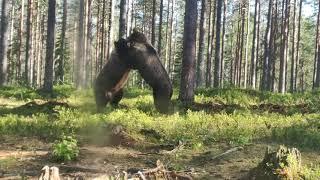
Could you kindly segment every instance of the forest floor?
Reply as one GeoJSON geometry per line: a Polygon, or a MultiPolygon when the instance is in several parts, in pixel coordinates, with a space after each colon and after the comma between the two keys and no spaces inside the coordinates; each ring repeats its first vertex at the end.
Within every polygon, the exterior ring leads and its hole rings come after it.
{"type": "MultiPolygon", "coordinates": [[[[220,90],[197,90],[196,103],[186,111],[175,99],[174,103],[175,109],[173,115],[162,115],[156,112],[153,106],[152,93],[148,90],[128,89],[125,97],[118,108],[107,107],[104,113],[96,115],[92,91],[76,91],[67,86],[60,86],[55,88],[54,98],[47,98],[40,92],[24,88],[4,88],[0,90],[0,179],[36,179],[39,175],[42,168],[46,165],[59,167],[61,175],[65,177],[80,177],[91,178],[105,174],[114,175],[120,172],[136,173],[141,170],[155,168],[157,160],[163,162],[168,170],[189,174],[196,179],[247,179],[248,173],[261,162],[265,154],[267,148],[276,149],[281,145],[298,148],[302,152],[303,174],[304,179],[320,179],[320,92],[312,92],[301,94],[288,94],[284,95],[247,90],[228,89],[220,90]],[[73,161],[58,162],[52,158],[53,145],[65,135],[72,136],[77,140],[80,151],[79,156],[73,161]]],[[[177,100],[177,92],[173,97],[177,100]]]]}

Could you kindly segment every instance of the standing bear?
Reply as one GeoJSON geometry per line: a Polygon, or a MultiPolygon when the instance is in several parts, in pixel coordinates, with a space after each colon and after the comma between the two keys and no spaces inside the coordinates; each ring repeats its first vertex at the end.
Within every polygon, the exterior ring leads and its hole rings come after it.
{"type": "Polygon", "coordinates": [[[154,47],[148,42],[146,37],[144,34],[135,30],[127,39],[125,44],[121,46],[117,46],[117,51],[119,55],[121,60],[125,61],[130,68],[138,70],[143,79],[151,86],[153,90],[153,94],[154,102],[156,109],[161,113],[167,113],[170,111],[171,103],[171,99],[173,91],[171,82],[167,72],[166,71],[161,62],[158,54],[154,47]]]}
{"type": "Polygon", "coordinates": [[[129,74],[131,69],[129,67],[126,62],[120,59],[118,49],[124,49],[126,46],[126,40],[122,39],[114,43],[116,48],[112,51],[111,55],[108,61],[98,75],[95,82],[94,89],[95,100],[97,106],[98,112],[101,112],[109,102],[114,106],[117,106],[123,96],[123,88],[128,80],[129,74]]]}

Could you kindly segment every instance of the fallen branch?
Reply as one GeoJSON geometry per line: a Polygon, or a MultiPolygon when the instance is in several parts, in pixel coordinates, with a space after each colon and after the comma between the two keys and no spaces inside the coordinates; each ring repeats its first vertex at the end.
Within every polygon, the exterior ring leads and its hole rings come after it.
{"type": "Polygon", "coordinates": [[[178,152],[179,151],[184,149],[185,143],[181,143],[180,141],[179,145],[172,150],[170,151],[165,151],[167,150],[160,151],[160,154],[166,155],[167,153],[167,155],[170,154],[174,154],[178,152]]]}
{"type": "Polygon", "coordinates": [[[243,147],[237,147],[230,149],[223,153],[215,156],[209,160],[215,160],[227,155],[231,154],[231,153],[243,150],[243,147]]]}

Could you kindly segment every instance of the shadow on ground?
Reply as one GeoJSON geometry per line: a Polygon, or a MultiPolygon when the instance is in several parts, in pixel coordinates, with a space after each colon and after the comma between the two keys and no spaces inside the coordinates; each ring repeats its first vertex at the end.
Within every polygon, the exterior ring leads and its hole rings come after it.
{"type": "Polygon", "coordinates": [[[4,116],[10,114],[12,114],[22,116],[30,116],[41,113],[51,115],[57,115],[59,112],[55,109],[58,108],[72,108],[67,103],[63,102],[54,101],[44,102],[39,102],[33,101],[20,106],[13,108],[0,108],[0,116],[4,116]]]}

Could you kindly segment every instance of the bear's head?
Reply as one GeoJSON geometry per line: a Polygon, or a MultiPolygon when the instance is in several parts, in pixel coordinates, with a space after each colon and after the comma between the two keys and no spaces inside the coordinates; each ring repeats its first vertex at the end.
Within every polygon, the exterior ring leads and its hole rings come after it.
{"type": "Polygon", "coordinates": [[[150,57],[156,58],[160,60],[157,52],[154,48],[147,40],[146,36],[142,33],[136,30],[134,30],[132,34],[126,39],[121,39],[117,42],[115,44],[117,53],[119,54],[120,58],[126,62],[132,69],[137,69],[147,62],[150,57]]]}
{"type": "Polygon", "coordinates": [[[118,54],[125,54],[126,52],[127,50],[128,52],[128,47],[127,40],[123,38],[119,39],[119,40],[114,42],[115,49],[118,54]]]}

